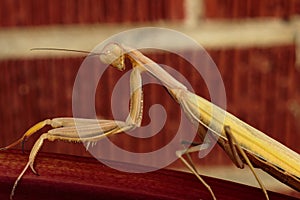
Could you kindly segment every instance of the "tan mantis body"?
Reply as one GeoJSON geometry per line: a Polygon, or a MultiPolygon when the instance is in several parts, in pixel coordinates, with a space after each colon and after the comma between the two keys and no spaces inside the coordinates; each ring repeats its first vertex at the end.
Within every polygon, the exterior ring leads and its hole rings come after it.
{"type": "MultiPolygon", "coordinates": [[[[7,149],[23,141],[31,135],[46,125],[50,125],[54,128],[46,133],[42,134],[35,144],[31,151],[27,165],[17,179],[11,193],[11,198],[13,197],[17,184],[29,166],[36,173],[33,167],[34,160],[45,139],[52,141],[57,140],[62,140],[72,142],[82,142],[93,143],[105,137],[122,132],[131,130],[141,125],[143,106],[141,73],[148,72],[160,81],[167,89],[173,98],[179,103],[186,114],[193,122],[199,124],[198,134],[202,139],[206,133],[205,129],[209,129],[212,134],[211,138],[216,139],[221,146],[238,167],[243,168],[243,163],[247,163],[252,171],[253,169],[251,162],[293,188],[300,191],[300,155],[254,128],[206,100],[188,91],[186,87],[175,79],[157,64],[145,56],[140,52],[134,49],[115,44],[109,44],[100,55],[100,59],[105,63],[110,64],[120,70],[123,70],[125,66],[124,61],[125,57],[131,61],[133,69],[131,73],[130,83],[131,97],[130,112],[125,122],[124,121],[104,120],[65,118],[48,119],[37,124],[28,130],[21,139],[1,150],[7,149]],[[80,129],[81,137],[77,136],[80,129]]],[[[178,151],[177,155],[208,189],[214,199],[216,199],[211,189],[200,176],[191,161],[183,158],[184,153],[189,157],[188,153],[200,150],[196,145],[182,151],[178,151]]],[[[264,187],[259,179],[253,170],[255,176],[264,192],[268,200],[268,196],[264,187]]]]}

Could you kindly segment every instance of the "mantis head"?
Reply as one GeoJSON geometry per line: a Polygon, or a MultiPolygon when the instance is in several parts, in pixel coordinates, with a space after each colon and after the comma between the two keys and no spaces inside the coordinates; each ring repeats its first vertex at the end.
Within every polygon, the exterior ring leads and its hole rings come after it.
{"type": "Polygon", "coordinates": [[[111,43],[104,47],[103,51],[100,56],[100,59],[103,63],[112,65],[114,67],[121,71],[122,71],[125,69],[125,65],[124,61],[125,59],[124,50],[119,44],[115,43],[111,43]]]}

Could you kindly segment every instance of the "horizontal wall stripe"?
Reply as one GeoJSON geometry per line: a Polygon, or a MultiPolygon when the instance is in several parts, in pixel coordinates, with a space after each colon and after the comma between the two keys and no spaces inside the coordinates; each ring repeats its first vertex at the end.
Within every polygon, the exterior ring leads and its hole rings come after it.
{"type": "MultiPolygon", "coordinates": [[[[150,26],[153,27],[161,27],[173,29],[181,32],[189,36],[206,48],[214,49],[231,48],[264,47],[275,46],[295,43],[298,32],[298,19],[291,23],[286,23],[279,20],[246,20],[233,22],[227,21],[210,21],[201,23],[194,27],[180,24],[164,23],[147,24],[125,25],[104,25],[106,24],[84,25],[54,26],[41,27],[3,28],[0,31],[0,59],[23,58],[48,57],[77,56],[79,54],[56,52],[44,52],[30,51],[31,48],[38,47],[55,47],[85,50],[91,50],[98,44],[114,34],[134,28],[150,26]]],[[[188,48],[183,43],[182,48],[188,48]]]]}

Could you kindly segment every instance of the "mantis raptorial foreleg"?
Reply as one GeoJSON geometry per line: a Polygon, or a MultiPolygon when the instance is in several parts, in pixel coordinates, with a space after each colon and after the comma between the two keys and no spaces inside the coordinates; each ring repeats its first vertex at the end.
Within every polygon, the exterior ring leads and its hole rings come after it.
{"type": "Polygon", "coordinates": [[[87,149],[90,143],[96,142],[108,136],[122,132],[128,131],[140,126],[142,118],[142,114],[143,102],[141,84],[142,86],[141,77],[141,71],[139,68],[137,63],[132,63],[136,65],[131,72],[130,83],[130,89],[131,97],[129,114],[126,121],[105,120],[70,118],[61,118],[47,119],[38,123],[32,127],[18,140],[10,145],[0,149],[1,150],[6,150],[20,143],[24,144],[25,141],[32,135],[44,127],[49,125],[53,128],[46,133],[42,134],[35,143],[30,153],[28,162],[16,180],[10,195],[11,200],[13,197],[18,183],[28,168],[30,167],[35,174],[37,173],[33,166],[36,156],[43,144],[44,140],[54,141],[55,140],[59,140],[71,142],[79,142],[88,143],[87,149]]]}
{"type": "MultiPolygon", "coordinates": [[[[112,120],[101,120],[87,119],[65,118],[55,118],[53,119],[47,119],[36,124],[26,131],[24,135],[18,140],[7,146],[0,149],[1,150],[5,150],[13,147],[20,143],[24,143],[26,139],[27,139],[36,132],[48,125],[55,129],[65,127],[76,127],[95,124],[99,124],[104,131],[108,129],[107,125],[115,122],[112,120]]],[[[128,116],[126,120],[122,125],[120,129],[126,131],[140,126],[142,118],[143,99],[142,95],[141,82],[141,73],[138,67],[137,67],[132,70],[130,81],[131,98],[130,111],[128,116]]],[[[76,138],[76,130],[66,131],[65,129],[61,129],[60,136],[67,136],[66,140],[72,139],[69,134],[73,133],[73,138],[76,138]],[[67,131],[68,135],[65,135],[67,131]]],[[[49,133],[54,134],[55,131],[49,131],[49,133]]],[[[119,126],[121,123],[119,121],[119,126]]],[[[84,129],[82,132],[84,133],[84,129]]]]}

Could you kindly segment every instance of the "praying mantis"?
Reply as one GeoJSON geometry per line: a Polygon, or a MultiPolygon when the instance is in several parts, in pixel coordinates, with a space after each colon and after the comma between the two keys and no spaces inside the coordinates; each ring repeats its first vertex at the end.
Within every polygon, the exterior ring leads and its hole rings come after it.
{"type": "MultiPolygon", "coordinates": [[[[131,63],[132,69],[130,77],[130,90],[131,98],[128,118],[124,121],[96,119],[62,118],[47,119],[38,123],[33,126],[17,141],[7,146],[0,149],[5,150],[10,148],[25,141],[36,132],[48,124],[52,129],[47,132],[42,134],[35,143],[30,153],[28,162],[16,180],[11,192],[10,197],[12,199],[19,181],[20,181],[26,170],[30,167],[35,174],[34,163],[36,157],[45,140],[53,141],[58,140],[72,142],[94,143],[106,137],[123,132],[127,132],[132,130],[141,126],[143,111],[142,73],[148,73],[160,81],[172,97],[181,107],[188,118],[193,123],[199,125],[197,133],[200,138],[204,138],[205,134],[210,134],[210,140],[216,140],[237,167],[243,168],[246,163],[251,170],[262,190],[266,199],[269,199],[267,192],[261,180],[256,174],[254,170],[254,166],[262,169],[282,182],[300,192],[300,155],[268,136],[203,98],[191,92],[181,83],[174,78],[156,63],[137,50],[117,43],[109,43],[103,50],[103,52],[94,54],[104,63],[110,65],[118,70],[122,71],[126,68],[125,59],[128,59],[131,63]],[[222,126],[221,130],[215,127],[218,126],[222,126]],[[78,134],[79,129],[81,133],[81,138],[78,134]]],[[[200,150],[201,145],[193,144],[184,150],[179,150],[175,153],[178,157],[186,166],[204,185],[210,193],[213,199],[217,199],[212,189],[201,177],[192,161],[189,154],[200,150]]]]}

